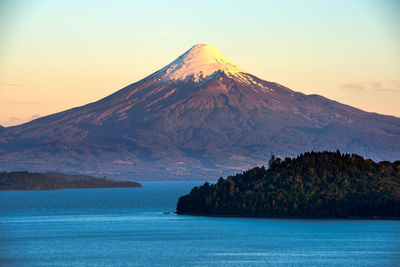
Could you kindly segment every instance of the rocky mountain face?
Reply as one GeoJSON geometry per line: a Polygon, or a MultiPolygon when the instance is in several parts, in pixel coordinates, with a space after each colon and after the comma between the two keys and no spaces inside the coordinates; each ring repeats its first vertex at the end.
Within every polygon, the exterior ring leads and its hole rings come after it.
{"type": "Polygon", "coordinates": [[[333,101],[318,95],[307,95],[293,91],[277,83],[262,80],[248,73],[223,55],[214,46],[201,44],[193,47],[166,67],[137,82],[130,85],[99,101],[41,118],[22,125],[6,128],[0,131],[0,169],[8,171],[26,169],[33,171],[56,171],[76,173],[90,173],[139,180],[173,180],[216,179],[220,176],[241,171],[255,165],[266,164],[271,154],[283,157],[294,156],[306,151],[339,150],[343,152],[355,153],[377,160],[400,160],[400,118],[370,113],[333,101]]]}

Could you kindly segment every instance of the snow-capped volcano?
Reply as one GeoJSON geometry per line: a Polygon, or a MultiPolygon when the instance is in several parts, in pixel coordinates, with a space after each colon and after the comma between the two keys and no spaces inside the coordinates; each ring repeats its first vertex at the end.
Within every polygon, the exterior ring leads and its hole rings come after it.
{"type": "Polygon", "coordinates": [[[201,44],[193,47],[162,69],[96,102],[38,119],[22,125],[0,129],[0,170],[22,170],[96,173],[100,175],[123,175],[124,179],[131,176],[133,180],[162,179],[199,179],[208,180],[266,163],[271,154],[283,157],[297,155],[306,151],[337,150],[344,152],[355,153],[377,160],[400,160],[400,118],[366,112],[317,95],[306,95],[292,90],[277,83],[265,81],[250,74],[227,58],[213,46],[201,44]]]}
{"type": "Polygon", "coordinates": [[[156,73],[156,75],[160,75],[164,80],[183,80],[190,79],[197,82],[208,78],[215,73],[223,73],[229,76],[243,78],[242,73],[248,73],[246,71],[221,53],[217,48],[209,44],[197,44],[165,67],[156,73]]]}

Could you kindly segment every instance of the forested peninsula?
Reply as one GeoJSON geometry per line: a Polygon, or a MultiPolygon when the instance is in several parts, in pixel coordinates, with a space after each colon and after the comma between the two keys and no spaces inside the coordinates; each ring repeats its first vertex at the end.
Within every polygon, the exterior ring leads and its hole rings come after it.
{"type": "Polygon", "coordinates": [[[256,167],[235,176],[228,176],[225,180],[221,177],[216,184],[206,183],[199,187],[194,187],[189,194],[179,198],[177,206],[177,214],[184,214],[220,216],[292,217],[357,217],[400,218],[400,161],[391,162],[383,161],[378,163],[355,154],[344,154],[338,152],[309,152],[302,154],[295,158],[287,158],[283,160],[272,156],[269,162],[269,168],[261,167],[256,167]]]}
{"type": "Polygon", "coordinates": [[[141,187],[141,184],[135,182],[110,180],[106,178],[97,178],[86,175],[76,175],[57,173],[31,173],[27,171],[22,171],[18,172],[0,172],[0,190],[52,190],[61,189],[84,188],[113,188],[136,187],[141,187]]]}

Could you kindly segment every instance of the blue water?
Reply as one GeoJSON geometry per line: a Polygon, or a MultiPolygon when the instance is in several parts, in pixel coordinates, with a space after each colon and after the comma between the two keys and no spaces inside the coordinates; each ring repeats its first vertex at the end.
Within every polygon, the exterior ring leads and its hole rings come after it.
{"type": "Polygon", "coordinates": [[[196,183],[187,182],[181,183],[143,183],[144,188],[110,189],[79,189],[48,191],[30,191],[0,192],[0,266],[203,266],[255,266],[276,265],[295,266],[308,265],[331,266],[400,266],[400,221],[380,220],[253,219],[247,218],[213,218],[189,216],[165,215],[164,211],[174,211],[178,197],[188,192],[196,183]]]}

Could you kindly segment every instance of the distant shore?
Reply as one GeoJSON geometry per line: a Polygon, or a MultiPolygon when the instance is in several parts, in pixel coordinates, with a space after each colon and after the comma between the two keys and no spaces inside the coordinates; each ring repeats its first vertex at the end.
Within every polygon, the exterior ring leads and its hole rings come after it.
{"type": "Polygon", "coordinates": [[[127,181],[117,181],[105,178],[98,178],[86,175],[80,175],[57,173],[31,173],[27,171],[22,171],[18,172],[0,172],[0,191],[27,191],[50,190],[77,189],[100,188],[138,188],[143,186],[140,183],[127,181]]]}

